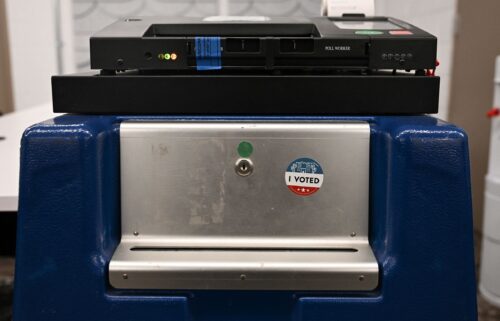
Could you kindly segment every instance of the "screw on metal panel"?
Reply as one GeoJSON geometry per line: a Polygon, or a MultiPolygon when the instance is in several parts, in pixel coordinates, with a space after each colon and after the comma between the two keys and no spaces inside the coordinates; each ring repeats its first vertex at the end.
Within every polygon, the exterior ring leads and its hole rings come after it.
{"type": "Polygon", "coordinates": [[[241,274],[240,276],[240,280],[244,281],[245,279],[246,281],[246,277],[247,278],[245,274],[241,274]]]}
{"type": "Polygon", "coordinates": [[[355,237],[357,234],[354,232],[353,231],[350,235],[351,237],[355,237]]]}
{"type": "Polygon", "coordinates": [[[139,234],[139,232],[138,231],[134,231],[133,234],[134,236],[138,236],[139,234]]]}
{"type": "Polygon", "coordinates": [[[128,276],[125,272],[122,276],[123,279],[128,279],[128,276]]]}
{"type": "Polygon", "coordinates": [[[364,275],[360,275],[358,279],[360,280],[358,281],[364,281],[365,277],[364,275]]]}

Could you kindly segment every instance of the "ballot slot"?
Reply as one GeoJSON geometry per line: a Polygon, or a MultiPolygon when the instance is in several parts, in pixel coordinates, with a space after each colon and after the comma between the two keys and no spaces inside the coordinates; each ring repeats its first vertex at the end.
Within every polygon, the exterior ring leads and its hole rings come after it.
{"type": "Polygon", "coordinates": [[[121,209],[122,237],[109,266],[109,279],[112,287],[123,289],[306,290],[371,291],[378,286],[378,265],[368,241],[368,209],[370,128],[366,122],[168,122],[128,121],[120,125],[121,209]]]}
{"type": "Polygon", "coordinates": [[[319,249],[311,249],[307,248],[301,249],[293,249],[271,248],[209,248],[177,248],[155,247],[132,247],[129,251],[166,251],[164,252],[173,251],[227,251],[257,251],[276,252],[280,251],[297,252],[303,251],[318,252],[358,252],[358,250],[353,248],[341,248],[319,249]]]}

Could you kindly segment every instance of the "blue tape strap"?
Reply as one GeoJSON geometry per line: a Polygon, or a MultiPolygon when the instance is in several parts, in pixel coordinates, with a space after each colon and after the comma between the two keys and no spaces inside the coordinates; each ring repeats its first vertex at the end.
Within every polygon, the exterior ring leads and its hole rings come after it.
{"type": "Polygon", "coordinates": [[[196,56],[197,70],[217,70],[222,69],[221,60],[221,52],[220,37],[195,37],[195,52],[196,56]]]}

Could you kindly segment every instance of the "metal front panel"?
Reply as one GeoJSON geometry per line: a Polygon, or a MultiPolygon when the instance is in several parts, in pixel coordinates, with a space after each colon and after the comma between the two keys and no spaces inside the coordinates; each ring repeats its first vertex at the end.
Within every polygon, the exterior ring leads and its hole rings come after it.
{"type": "Polygon", "coordinates": [[[110,282],[113,287],[127,289],[217,289],[226,290],[230,289],[251,290],[349,290],[354,291],[375,289],[378,284],[378,265],[368,244],[358,245],[356,251],[342,251],[304,250],[300,251],[286,250],[214,250],[210,249],[200,250],[130,251],[126,244],[121,244],[116,252],[110,265],[110,282]]]}
{"type": "Polygon", "coordinates": [[[369,126],[365,123],[201,123],[178,122],[173,123],[126,122],[121,125],[122,234],[140,233],[136,240],[145,240],[149,238],[176,246],[246,246],[265,247],[328,246],[356,233],[356,239],[366,238],[368,229],[369,145],[369,126]],[[285,183],[285,172],[290,162],[303,157],[314,159],[321,165],[324,173],[324,181],[319,191],[309,196],[299,196],[290,191],[285,183]],[[254,165],[254,172],[248,177],[237,176],[234,169],[238,156],[237,147],[242,140],[253,144],[253,154],[249,157],[254,165]]]}
{"type": "Polygon", "coordinates": [[[378,266],[368,243],[368,209],[370,129],[367,123],[342,122],[260,123],[238,122],[144,122],[123,122],[120,131],[121,164],[122,240],[110,264],[110,284],[117,288],[148,289],[234,289],[371,290],[378,284],[378,266]],[[241,144],[252,147],[250,156],[237,149],[241,144]]]}

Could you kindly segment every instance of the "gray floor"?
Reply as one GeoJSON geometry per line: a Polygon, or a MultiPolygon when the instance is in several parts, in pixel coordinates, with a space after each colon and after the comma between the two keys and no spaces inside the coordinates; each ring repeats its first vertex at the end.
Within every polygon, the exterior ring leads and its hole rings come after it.
{"type": "Polygon", "coordinates": [[[11,310],[13,289],[14,265],[14,260],[11,258],[0,257],[0,321],[10,321],[12,314],[11,310]]]}
{"type": "MultiPolygon", "coordinates": [[[[14,260],[10,258],[0,257],[0,321],[11,321],[11,309],[13,288],[14,268],[14,260]]],[[[478,305],[479,321],[500,321],[500,309],[494,307],[489,304],[478,294],[478,305]]]]}
{"type": "Polygon", "coordinates": [[[478,294],[478,311],[479,321],[500,321],[500,309],[496,308],[488,303],[478,294]]]}
{"type": "MultiPolygon", "coordinates": [[[[478,311],[479,321],[500,321],[500,308],[495,307],[490,304],[478,293],[478,311]]],[[[476,268],[476,272],[479,272],[479,268],[481,252],[481,241],[482,237],[479,233],[475,233],[475,248],[476,268]]]]}

